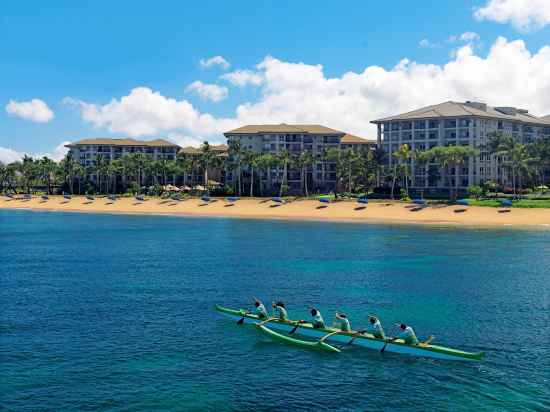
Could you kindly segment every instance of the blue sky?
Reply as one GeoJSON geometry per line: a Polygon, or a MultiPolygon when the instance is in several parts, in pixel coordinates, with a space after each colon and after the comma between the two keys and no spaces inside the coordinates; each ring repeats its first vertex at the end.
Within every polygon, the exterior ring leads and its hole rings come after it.
{"type": "MultiPolygon", "coordinates": [[[[390,72],[404,58],[422,65],[442,66],[454,60],[458,48],[469,46],[474,54],[484,59],[500,35],[510,42],[520,39],[525,43],[525,49],[534,55],[550,42],[550,26],[544,22],[536,27],[521,28],[511,20],[498,23],[499,16],[479,20],[473,17],[474,8],[487,6],[491,0],[410,1],[406,0],[387,2],[370,1],[340,2],[318,1],[155,1],[95,1],[25,1],[4,3],[0,12],[0,101],[2,109],[12,100],[18,103],[40,98],[55,115],[50,121],[37,122],[5,110],[0,113],[0,147],[19,153],[51,153],[59,143],[85,137],[132,135],[137,138],[169,135],[191,142],[206,138],[220,141],[224,124],[233,125],[241,120],[272,119],[278,114],[281,121],[299,120],[299,110],[285,112],[274,108],[285,95],[300,97],[288,81],[277,82],[281,70],[299,70],[297,66],[259,69],[266,80],[258,87],[238,87],[220,79],[221,75],[239,69],[258,71],[256,66],[268,56],[292,65],[302,62],[309,66],[322,65],[322,77],[342,79],[347,72],[361,74],[367,67],[379,66],[390,72]],[[65,96],[100,108],[114,99],[119,100],[141,85],[164,98],[191,105],[197,112],[228,121],[216,127],[190,126],[182,122],[155,120],[154,133],[140,132],[118,124],[112,117],[129,108],[123,107],[92,121],[81,112],[82,105],[61,103],[65,96]],[[186,88],[195,80],[225,88],[226,98],[216,102],[201,97],[186,88]],[[220,66],[203,68],[199,61],[220,55],[231,64],[226,71],[220,66]],[[254,106],[254,113],[239,117],[235,113],[237,106],[247,104],[254,106]],[[474,32],[478,36],[472,41],[448,40],[465,32],[474,32]],[[266,94],[272,100],[267,108],[266,94]]],[[[332,123],[311,103],[305,120],[332,123]]],[[[421,101],[394,96],[395,111],[421,101]]],[[[535,107],[544,114],[550,114],[550,105],[544,97],[537,97],[535,107]]],[[[351,118],[349,128],[357,133],[370,134],[371,130],[351,118]]],[[[371,91],[364,105],[377,106],[376,94],[371,91]]],[[[356,118],[379,114],[376,110],[365,108],[365,114],[355,114],[356,118]]],[[[518,100],[529,104],[534,97],[519,95],[518,100]]],[[[384,98],[380,97],[385,110],[393,109],[384,98]]],[[[149,113],[138,111],[136,115],[147,118],[149,113]]],[[[305,94],[308,90],[307,83],[299,86],[305,94]]],[[[453,89],[447,94],[464,94],[453,89]]],[[[299,71],[290,76],[301,76],[299,71]]]]}

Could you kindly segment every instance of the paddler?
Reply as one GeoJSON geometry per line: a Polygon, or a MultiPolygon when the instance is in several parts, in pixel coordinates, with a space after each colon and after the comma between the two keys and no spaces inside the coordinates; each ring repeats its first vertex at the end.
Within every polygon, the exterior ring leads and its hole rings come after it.
{"type": "Polygon", "coordinates": [[[268,315],[267,311],[264,305],[259,299],[255,298],[254,299],[255,312],[259,319],[267,319],[268,315]]]}
{"type": "Polygon", "coordinates": [[[376,338],[381,339],[386,339],[386,337],[383,329],[379,320],[376,316],[370,314],[369,319],[369,323],[368,323],[366,331],[371,334],[376,338]]]}
{"type": "Polygon", "coordinates": [[[315,329],[321,329],[325,328],[325,325],[324,320],[319,310],[312,308],[311,310],[311,314],[313,318],[313,320],[312,324],[315,329]]]}
{"type": "Polygon", "coordinates": [[[340,330],[346,332],[350,332],[351,328],[349,320],[345,314],[343,313],[336,312],[335,317],[334,323],[332,324],[336,327],[339,327],[340,330]]]}
{"type": "Polygon", "coordinates": [[[413,345],[418,345],[419,341],[412,327],[408,326],[407,325],[403,323],[399,325],[400,329],[400,331],[398,334],[395,338],[396,339],[403,339],[406,344],[413,345]]]}
{"type": "Polygon", "coordinates": [[[288,320],[288,315],[286,310],[285,305],[282,301],[277,301],[279,302],[273,302],[272,305],[274,312],[274,316],[278,317],[279,319],[284,321],[288,320]]]}

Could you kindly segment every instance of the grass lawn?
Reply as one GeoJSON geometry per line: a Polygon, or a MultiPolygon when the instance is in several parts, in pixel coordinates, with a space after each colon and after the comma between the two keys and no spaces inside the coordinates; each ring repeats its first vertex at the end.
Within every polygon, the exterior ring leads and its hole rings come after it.
{"type": "MultiPolygon", "coordinates": [[[[550,208],[550,199],[542,199],[538,200],[534,199],[522,199],[520,200],[514,200],[512,207],[523,208],[550,208]]],[[[500,200],[487,199],[481,200],[472,199],[468,199],[470,205],[475,206],[501,207],[501,203],[500,200]]]]}

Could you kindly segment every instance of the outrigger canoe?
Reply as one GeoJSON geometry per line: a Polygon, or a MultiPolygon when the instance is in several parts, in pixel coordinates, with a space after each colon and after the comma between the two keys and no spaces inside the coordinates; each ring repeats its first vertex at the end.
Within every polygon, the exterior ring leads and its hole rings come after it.
{"type": "MultiPolygon", "coordinates": [[[[328,327],[326,328],[315,329],[311,323],[289,320],[285,321],[277,320],[270,321],[269,328],[263,327],[262,320],[258,316],[243,310],[235,310],[216,305],[215,309],[224,316],[237,321],[259,327],[263,332],[268,333],[271,337],[304,347],[309,347],[333,351],[324,347],[314,346],[320,343],[329,342],[353,345],[367,348],[381,352],[390,352],[438,359],[462,361],[479,361],[484,357],[484,352],[468,352],[438,345],[427,344],[411,345],[405,343],[400,339],[390,341],[376,338],[372,335],[367,333],[359,333],[355,331],[347,332],[338,332],[338,329],[328,327]],[[324,337],[323,342],[318,340],[313,342],[303,341],[277,332],[289,332],[296,328],[295,335],[304,336],[320,339],[324,337]]],[[[326,344],[334,349],[339,350],[331,345],[326,344]]]]}

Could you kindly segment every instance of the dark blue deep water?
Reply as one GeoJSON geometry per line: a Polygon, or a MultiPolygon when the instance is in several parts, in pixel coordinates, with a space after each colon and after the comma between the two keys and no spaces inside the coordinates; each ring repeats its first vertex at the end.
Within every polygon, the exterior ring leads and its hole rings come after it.
{"type": "Polygon", "coordinates": [[[154,410],[215,411],[330,410],[511,411],[550,410],[550,232],[327,223],[49,213],[0,210],[0,410],[150,411],[154,410]],[[484,350],[488,357],[480,363],[449,362],[374,352],[351,346],[338,355],[313,352],[273,342],[249,327],[240,327],[213,312],[215,302],[232,307],[248,307],[253,294],[265,300],[285,299],[292,318],[305,317],[308,305],[317,305],[329,319],[335,309],[347,312],[356,328],[365,324],[367,313],[377,313],[386,325],[399,320],[412,324],[420,336],[437,335],[437,342],[472,351],[484,350]]]}

